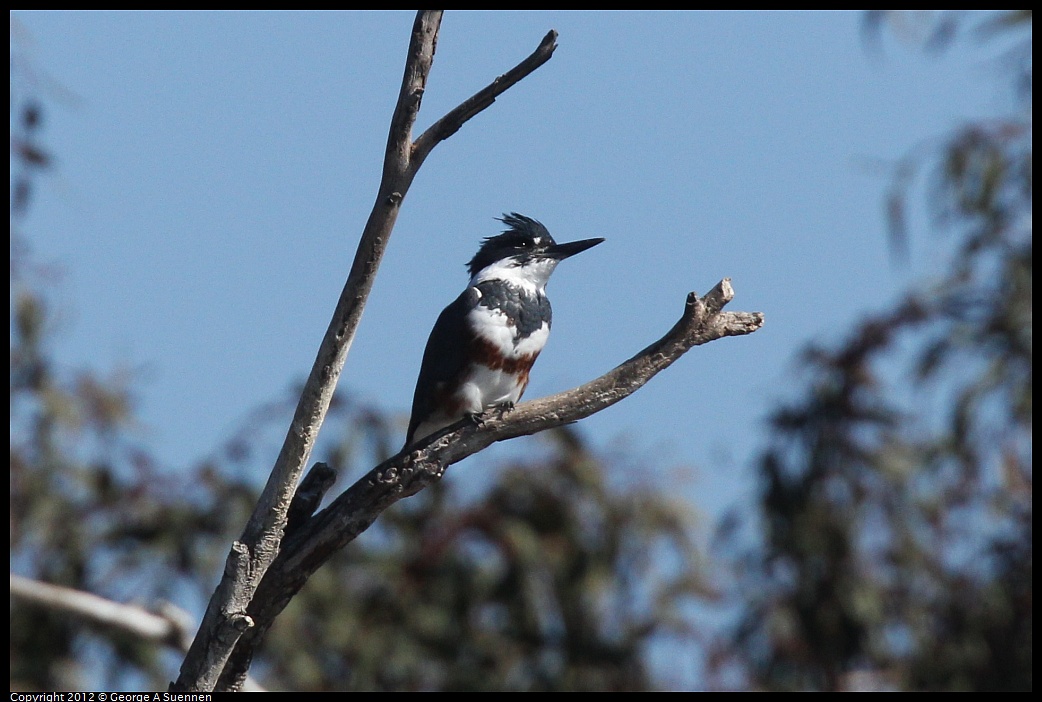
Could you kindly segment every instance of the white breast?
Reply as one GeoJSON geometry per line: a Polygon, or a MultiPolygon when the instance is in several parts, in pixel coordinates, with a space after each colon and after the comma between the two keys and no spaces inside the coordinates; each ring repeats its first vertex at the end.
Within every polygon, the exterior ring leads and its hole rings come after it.
{"type": "Polygon", "coordinates": [[[533,361],[545,345],[551,328],[545,323],[523,339],[515,339],[516,330],[505,313],[499,310],[478,306],[468,313],[467,324],[477,337],[487,342],[507,363],[491,362],[487,365],[474,365],[469,371],[456,395],[463,403],[465,412],[476,413],[503,403],[516,403],[520,398],[527,383],[527,369],[522,373],[517,370],[518,364],[508,362],[527,358],[533,361]]]}
{"type": "Polygon", "coordinates": [[[507,315],[500,311],[481,306],[477,306],[468,313],[467,321],[468,325],[478,337],[491,343],[505,358],[513,359],[540,354],[548,339],[550,328],[545,322],[536,330],[523,339],[515,339],[516,332],[507,315]]]}

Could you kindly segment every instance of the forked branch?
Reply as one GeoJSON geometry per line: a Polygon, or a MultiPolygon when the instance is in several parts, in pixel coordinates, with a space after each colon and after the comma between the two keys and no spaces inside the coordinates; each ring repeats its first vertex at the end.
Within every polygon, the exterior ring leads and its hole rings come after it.
{"type": "Polygon", "coordinates": [[[258,586],[279,551],[289,506],[326,414],[403,199],[429,151],[494,101],[497,96],[547,61],[553,53],[555,33],[551,32],[528,58],[434,124],[414,143],[411,136],[433,60],[443,11],[419,11],[414,23],[401,89],[391,122],[381,181],[374,207],[365,225],[349,275],[300,398],[287,436],[260,498],[239,540],[232,545],[222,579],[214,592],[172,691],[212,691],[240,637],[255,625],[247,610],[258,586]]]}
{"type": "Polygon", "coordinates": [[[557,33],[549,32],[533,54],[440,119],[413,142],[411,135],[431,68],[442,12],[420,11],[414,24],[401,90],[392,118],[381,182],[374,208],[365,226],[350,273],[302,394],[284,445],[241,540],[234,542],[221,583],[215,592],[172,691],[240,690],[256,649],[271,623],[319,566],[369,526],[385,508],[439,480],[449,466],[497,442],[580,420],[628,396],[692,347],[727,336],[749,334],[764,324],[762,314],[721,312],[734,295],[727,279],[702,299],[690,294],[682,317],[664,337],[607,374],[579,388],[540,400],[524,403],[502,417],[489,417],[478,426],[467,421],[456,424],[382,463],[315,516],[308,516],[330,481],[322,474],[309,481],[308,500],[292,499],[327,410],[402,201],[418,169],[434,147],[495,101],[497,97],[551,58],[557,33]],[[293,529],[282,541],[292,503],[293,529]]]}

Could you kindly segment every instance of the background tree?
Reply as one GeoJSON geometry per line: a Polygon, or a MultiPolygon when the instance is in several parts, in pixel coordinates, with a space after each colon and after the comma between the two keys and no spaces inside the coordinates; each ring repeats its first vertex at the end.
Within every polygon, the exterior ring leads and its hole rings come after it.
{"type": "MultiPolygon", "coordinates": [[[[1032,402],[1032,222],[1031,11],[1009,11],[968,27],[957,13],[931,17],[931,42],[940,46],[966,35],[1005,47],[1003,66],[1014,74],[1015,108],[1005,119],[965,125],[936,148],[912,155],[900,166],[889,206],[896,250],[903,244],[918,174],[925,173],[925,191],[936,230],[949,238],[937,242],[937,249],[952,252],[947,270],[938,281],[917,286],[895,305],[864,320],[835,349],[814,343],[803,353],[804,392],[771,415],[772,441],[760,460],[762,546],[742,562],[743,612],[735,641],[723,644],[747,671],[753,685],[770,689],[1030,690],[1032,685],[1032,402]]],[[[869,15],[872,31],[885,27],[889,15],[869,15]]]]}
{"type": "Polygon", "coordinates": [[[621,493],[608,487],[608,476],[615,471],[592,454],[578,432],[562,428],[548,434],[539,456],[502,466],[487,492],[476,499],[462,498],[457,482],[441,482],[383,516],[366,535],[319,570],[274,625],[263,657],[253,669],[267,682],[303,685],[309,689],[405,690],[640,690],[657,685],[647,669],[646,647],[663,636],[687,637],[681,605],[709,591],[700,576],[686,511],[645,486],[621,493]],[[664,578],[657,560],[668,557],[676,566],[664,578]],[[301,641],[315,641],[316,647],[304,653],[301,641]]]}
{"type": "MultiPolygon", "coordinates": [[[[49,346],[59,324],[54,299],[55,269],[34,261],[22,222],[33,195],[34,182],[52,161],[38,137],[44,114],[42,99],[30,90],[12,62],[11,337],[10,551],[12,571],[42,581],[123,601],[134,597],[155,604],[183,588],[198,589],[200,575],[215,568],[214,547],[223,543],[229,530],[244,518],[242,499],[253,492],[229,473],[204,464],[183,476],[162,473],[135,431],[132,372],[121,370],[105,375],[90,369],[64,369],[51,358],[49,346]]],[[[156,679],[163,669],[155,646],[118,627],[106,627],[103,634],[63,611],[11,601],[11,689],[74,690],[86,679],[117,685],[156,679]]]]}

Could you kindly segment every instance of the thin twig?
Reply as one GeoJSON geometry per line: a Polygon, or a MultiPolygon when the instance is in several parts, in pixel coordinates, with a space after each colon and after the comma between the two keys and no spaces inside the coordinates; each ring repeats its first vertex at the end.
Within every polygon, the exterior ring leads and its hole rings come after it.
{"type": "Polygon", "coordinates": [[[548,61],[557,47],[556,42],[558,32],[550,30],[532,54],[508,72],[498,77],[489,85],[462,103],[432,125],[414,142],[413,161],[418,167],[436,144],[450,137],[462,127],[464,123],[494,103],[497,97],[548,61]]]}

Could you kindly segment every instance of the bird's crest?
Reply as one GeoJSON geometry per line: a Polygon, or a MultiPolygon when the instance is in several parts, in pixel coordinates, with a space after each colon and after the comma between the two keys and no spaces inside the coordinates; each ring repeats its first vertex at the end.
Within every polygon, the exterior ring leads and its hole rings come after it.
{"type": "Polygon", "coordinates": [[[485,238],[478,251],[468,264],[468,271],[472,277],[487,266],[510,255],[522,254],[527,251],[554,245],[555,241],[545,226],[538,221],[515,212],[510,212],[497,219],[507,225],[507,229],[500,234],[485,238]]]}

